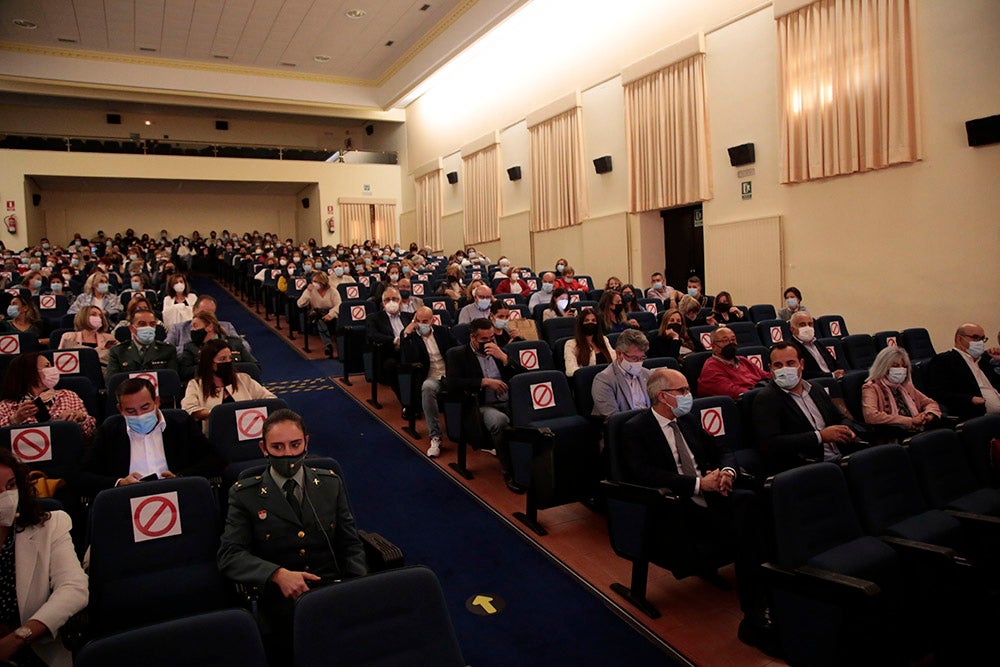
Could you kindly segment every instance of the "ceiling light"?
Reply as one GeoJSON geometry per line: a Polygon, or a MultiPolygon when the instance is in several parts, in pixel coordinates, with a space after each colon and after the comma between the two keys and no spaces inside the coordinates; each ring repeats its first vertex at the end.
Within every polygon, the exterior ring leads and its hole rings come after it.
{"type": "Polygon", "coordinates": [[[22,19],[15,19],[11,22],[16,26],[23,29],[32,30],[37,29],[38,25],[30,20],[22,19]]]}
{"type": "Polygon", "coordinates": [[[329,62],[331,59],[330,55],[321,54],[314,56],[314,61],[321,63],[329,62]]]}
{"type": "Polygon", "coordinates": [[[361,9],[353,9],[345,12],[345,14],[348,18],[355,19],[360,19],[366,15],[366,11],[361,9]]]}
{"type": "Polygon", "coordinates": [[[144,123],[146,126],[150,126],[152,125],[152,121],[148,120],[144,121],[144,123]]]}

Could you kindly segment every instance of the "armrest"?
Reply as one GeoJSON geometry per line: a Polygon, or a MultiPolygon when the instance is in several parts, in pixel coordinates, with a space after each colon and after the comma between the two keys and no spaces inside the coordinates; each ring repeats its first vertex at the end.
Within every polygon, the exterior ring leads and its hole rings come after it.
{"type": "Polygon", "coordinates": [[[550,429],[546,427],[515,426],[509,426],[504,429],[505,435],[508,440],[514,440],[520,442],[526,442],[535,447],[551,444],[555,439],[555,433],[550,429]]]}
{"type": "Polygon", "coordinates": [[[984,528],[988,528],[1000,529],[1000,517],[993,516],[955,510],[944,510],[947,514],[956,518],[965,523],[976,524],[984,528]]]}
{"type": "Polygon", "coordinates": [[[890,546],[902,556],[925,562],[932,565],[967,567],[971,565],[968,561],[951,548],[908,539],[886,536],[880,536],[881,540],[890,546]]]}
{"type": "Polygon", "coordinates": [[[788,590],[836,604],[858,605],[870,602],[882,592],[879,586],[873,582],[843,574],[804,565],[794,568],[783,567],[770,562],[766,562],[761,565],[762,574],[777,588],[788,590]]]}
{"type": "Polygon", "coordinates": [[[672,493],[667,489],[661,489],[625,483],[602,480],[600,485],[605,494],[609,498],[653,507],[662,505],[679,503],[682,499],[672,493]]]}

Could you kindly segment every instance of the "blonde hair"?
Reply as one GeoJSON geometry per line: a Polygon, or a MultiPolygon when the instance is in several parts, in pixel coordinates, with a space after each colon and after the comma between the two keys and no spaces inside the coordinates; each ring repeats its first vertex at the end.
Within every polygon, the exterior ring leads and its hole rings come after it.
{"type": "Polygon", "coordinates": [[[76,314],[73,321],[75,331],[81,331],[89,329],[89,318],[93,309],[99,310],[101,314],[102,324],[98,332],[107,332],[109,328],[109,324],[103,309],[97,306],[88,306],[80,309],[76,314]]]}

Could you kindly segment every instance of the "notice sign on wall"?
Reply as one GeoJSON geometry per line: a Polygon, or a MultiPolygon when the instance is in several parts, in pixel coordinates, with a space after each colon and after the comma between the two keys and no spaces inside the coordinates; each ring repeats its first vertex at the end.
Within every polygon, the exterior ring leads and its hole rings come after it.
{"type": "Polygon", "coordinates": [[[741,183],[741,192],[743,200],[750,200],[752,197],[752,181],[745,181],[741,183]]]}

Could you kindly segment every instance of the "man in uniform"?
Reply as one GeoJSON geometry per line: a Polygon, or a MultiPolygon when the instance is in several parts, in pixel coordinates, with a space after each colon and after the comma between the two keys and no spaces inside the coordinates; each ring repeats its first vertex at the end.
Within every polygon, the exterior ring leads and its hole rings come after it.
{"type": "Polygon", "coordinates": [[[291,626],[295,600],[314,586],[366,574],[364,548],[358,536],[343,483],[332,471],[304,466],[309,438],[302,418],[292,410],[282,409],[270,414],[263,425],[260,447],[269,462],[262,475],[237,482],[230,490],[228,515],[218,556],[219,570],[233,581],[263,587],[259,604],[259,621],[270,665],[289,664],[291,659],[291,626]]]}
{"type": "Polygon", "coordinates": [[[177,352],[175,347],[167,343],[155,340],[157,318],[151,311],[135,310],[129,328],[132,335],[131,340],[116,345],[109,350],[106,377],[110,378],[117,373],[143,371],[172,370],[178,372],[177,352]]]}

